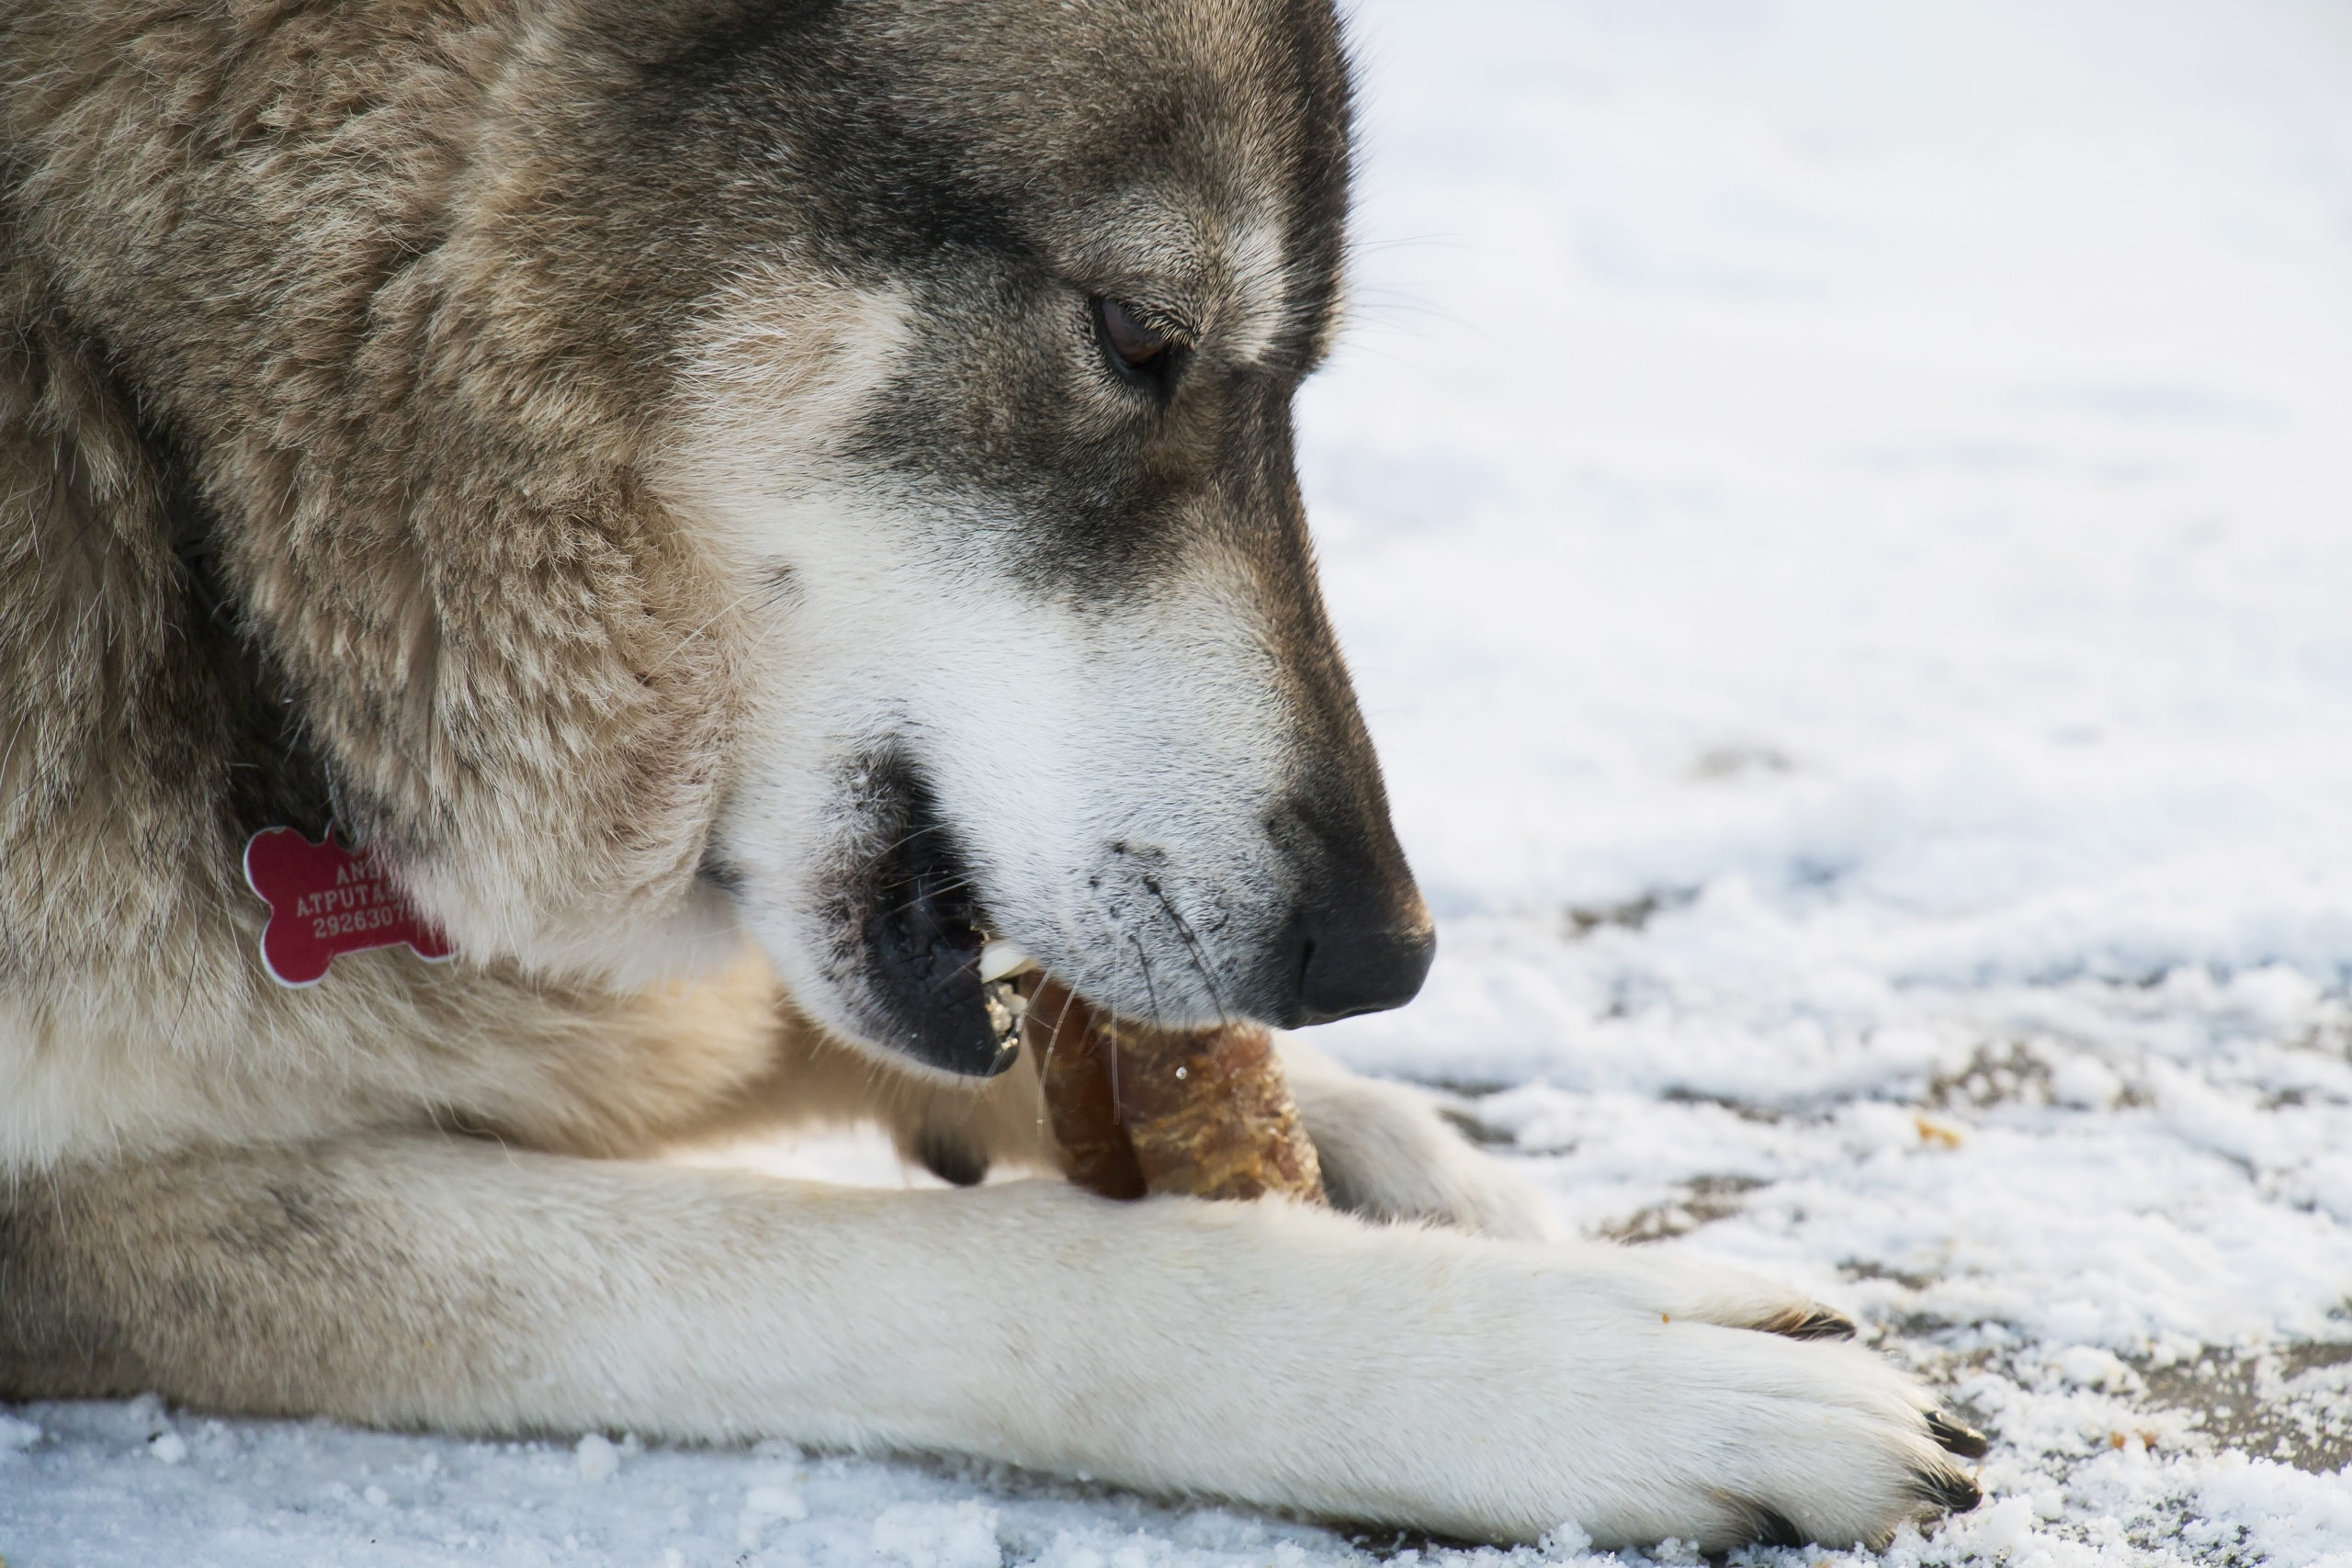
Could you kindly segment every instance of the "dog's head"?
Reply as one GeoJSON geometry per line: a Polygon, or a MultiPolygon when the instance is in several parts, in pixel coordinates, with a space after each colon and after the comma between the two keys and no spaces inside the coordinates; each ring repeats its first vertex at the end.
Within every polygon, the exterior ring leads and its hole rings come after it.
{"type": "MultiPolygon", "coordinates": [[[[432,425],[368,488],[402,483],[400,592],[372,617],[381,690],[369,696],[314,628],[285,637],[352,818],[389,845],[462,946],[545,964],[624,968],[741,929],[759,939],[801,1006],[842,1035],[956,1073],[988,1071],[1001,1057],[977,964],[984,939],[1008,939],[1106,1007],[1177,1024],[1239,1015],[1295,1026],[1404,1002],[1432,955],[1430,925],[1390,827],[1379,773],[1318,594],[1292,456],[1291,397],[1328,348],[1339,308],[1350,146],[1347,73],[1323,0],[1097,0],[1091,4],[709,1],[648,22],[646,6],[604,0],[516,44],[451,198],[448,236],[412,285],[431,306],[368,352],[401,361],[405,418],[432,425]]],[[[323,587],[279,584],[258,561],[265,612],[291,626],[323,587]]]]}

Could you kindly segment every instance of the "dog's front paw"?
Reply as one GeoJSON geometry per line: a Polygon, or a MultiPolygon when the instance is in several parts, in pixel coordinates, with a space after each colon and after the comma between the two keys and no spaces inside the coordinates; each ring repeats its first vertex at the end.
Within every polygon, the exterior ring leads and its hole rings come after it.
{"type": "MultiPolygon", "coordinates": [[[[1900,1526],[1976,1506],[1980,1488],[1954,1459],[1982,1456],[1984,1438],[1938,1408],[1917,1384],[1879,1358],[1849,1345],[1795,1343],[1785,1337],[1692,1323],[1678,1337],[1675,1325],[1661,1322],[1661,1438],[1679,1456],[1680,1511],[1703,1517],[1696,1539],[1712,1550],[1751,1540],[1781,1545],[1883,1546],[1900,1526]]],[[[1628,1540],[1655,1539],[1662,1518],[1594,1534],[1628,1540]]]]}
{"type": "Polygon", "coordinates": [[[1410,1087],[1363,1077],[1292,1038],[1282,1043],[1283,1064],[1304,1123],[1317,1149],[1328,1193],[1335,1207],[1373,1220],[1431,1220],[1474,1233],[1505,1238],[1543,1240],[1560,1234],[1541,1193],[1517,1171],[1468,1144],[1446,1120],[1432,1096],[1410,1087]]]}
{"type": "MultiPolygon", "coordinates": [[[[1218,1286],[1214,1327],[1183,1359],[1182,1393],[1251,1416],[1187,1416],[1184,1426],[1220,1434],[1194,1468],[1134,1474],[1324,1514],[1498,1541],[1530,1541],[1573,1523],[1601,1546],[1642,1545],[1672,1537],[1716,1551],[1755,1540],[1883,1543],[1905,1524],[1975,1503],[1978,1490],[1954,1459],[1983,1445],[1891,1363],[1853,1345],[1710,1322],[1696,1308],[1736,1321],[1776,1320],[1796,1295],[1601,1246],[1498,1244],[1434,1227],[1363,1227],[1302,1205],[1170,1204],[1149,1206],[1149,1222],[1192,1236],[1179,1253],[1235,1269],[1218,1286]]],[[[1176,1451],[1157,1438],[1156,1461],[1176,1451]]]]}
{"type": "MultiPolygon", "coordinates": [[[[1900,1527],[1975,1506],[1980,1490],[1955,1457],[1981,1456],[1985,1439],[1939,1409],[1923,1388],[1879,1357],[1847,1343],[1807,1341],[1665,1314],[1589,1314],[1589,1296],[1561,1326],[1571,1337],[1507,1372],[1510,1391],[1479,1424],[1476,1442],[1509,1453],[1512,1483],[1604,1546],[1638,1545],[1674,1536],[1713,1551],[1747,1542],[1882,1547],[1900,1527]],[[1524,1449],[1507,1434],[1525,1430],[1524,1449]]],[[[1501,1534],[1525,1537],[1538,1522],[1527,1517],[1501,1534]]]]}

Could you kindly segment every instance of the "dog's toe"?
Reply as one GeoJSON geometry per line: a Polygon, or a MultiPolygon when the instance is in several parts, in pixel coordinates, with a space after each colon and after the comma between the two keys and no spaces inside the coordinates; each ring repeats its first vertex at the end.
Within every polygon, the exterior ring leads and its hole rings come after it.
{"type": "Polygon", "coordinates": [[[1984,1434],[1954,1419],[1940,1409],[1926,1412],[1925,1419],[1930,1435],[1946,1451],[1970,1459],[1983,1458],[1988,1450],[1988,1440],[1984,1434]]]}
{"type": "Polygon", "coordinates": [[[1839,1340],[1854,1338],[1858,1326],[1851,1318],[1834,1309],[1815,1303],[1784,1308],[1750,1325],[1756,1330],[1800,1340],[1839,1340]]]}
{"type": "Polygon", "coordinates": [[[1770,1506],[1751,1502],[1748,1506],[1751,1516],[1748,1532],[1753,1543],[1766,1546],[1801,1548],[1808,1544],[1810,1539],[1787,1516],[1770,1506]]]}
{"type": "Polygon", "coordinates": [[[1977,1483],[1956,1466],[1945,1463],[1922,1467],[1914,1472],[1913,1486],[1915,1495],[1922,1502],[1939,1511],[1951,1513],[1963,1513],[1973,1509],[1983,1498],[1977,1483]]]}

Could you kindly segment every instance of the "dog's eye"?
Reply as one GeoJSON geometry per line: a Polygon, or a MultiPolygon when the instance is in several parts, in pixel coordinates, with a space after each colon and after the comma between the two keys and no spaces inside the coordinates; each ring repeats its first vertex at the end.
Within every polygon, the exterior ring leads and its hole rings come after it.
{"type": "Polygon", "coordinates": [[[1145,375],[1156,375],[1166,366],[1174,344],[1170,333],[1138,321],[1129,308],[1109,298],[1098,298],[1093,304],[1099,333],[1113,356],[1127,370],[1145,375]]]}

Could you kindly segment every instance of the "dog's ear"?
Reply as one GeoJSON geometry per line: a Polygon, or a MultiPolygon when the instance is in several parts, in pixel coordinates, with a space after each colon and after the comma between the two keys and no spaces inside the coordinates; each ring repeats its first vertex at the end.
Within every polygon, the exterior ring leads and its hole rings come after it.
{"type": "Polygon", "coordinates": [[[680,531],[640,483],[642,446],[663,415],[673,342],[735,242],[732,229],[679,221],[665,164],[627,98],[649,79],[632,65],[709,8],[590,5],[552,8],[544,27],[494,7],[199,7],[150,37],[141,6],[0,6],[0,130],[10,168],[6,289],[52,272],[59,309],[93,339],[134,412],[182,453],[236,619],[282,673],[300,735],[321,757],[346,830],[378,842],[465,953],[607,965],[594,948],[642,941],[641,911],[672,908],[694,875],[729,716],[724,605],[680,531]]]}
{"type": "Polygon", "coordinates": [[[249,486],[242,552],[254,615],[284,668],[328,767],[345,829],[385,851],[419,902],[471,957],[515,956],[537,967],[604,969],[674,909],[691,883],[715,803],[733,703],[731,628],[717,577],[685,532],[638,479],[629,434],[599,421],[601,399],[575,399],[560,411],[501,383],[511,373],[474,359],[387,418],[373,439],[314,448],[275,517],[253,515],[261,485],[249,486]]]}
{"type": "Polygon", "coordinates": [[[699,537],[644,482],[675,380],[670,347],[710,287],[724,247],[685,245],[647,259],[645,193],[597,177],[598,126],[615,89],[580,52],[543,39],[514,62],[513,99],[458,96],[443,109],[469,133],[408,199],[434,204],[430,244],[364,276],[333,245],[306,244],[285,263],[305,306],[274,315],[256,405],[208,454],[253,620],[282,668],[328,771],[344,827],[383,851],[410,891],[470,960],[510,955],[534,967],[605,972],[628,965],[690,893],[716,805],[742,665],[726,578],[699,537]]]}

